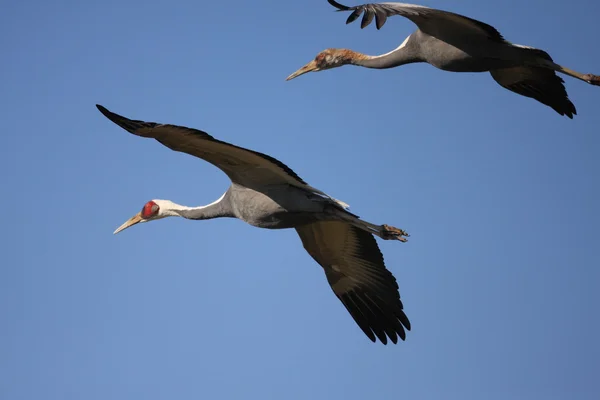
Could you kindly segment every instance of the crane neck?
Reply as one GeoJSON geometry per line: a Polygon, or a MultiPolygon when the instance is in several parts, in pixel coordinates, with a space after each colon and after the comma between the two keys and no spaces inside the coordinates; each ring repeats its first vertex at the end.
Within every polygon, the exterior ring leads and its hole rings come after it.
{"type": "Polygon", "coordinates": [[[381,69],[391,68],[411,63],[419,62],[423,62],[423,60],[419,55],[417,44],[409,41],[412,36],[408,36],[402,44],[395,49],[387,53],[373,56],[364,54],[358,52],[352,51],[353,55],[349,61],[350,64],[368,68],[381,69]]]}
{"type": "Polygon", "coordinates": [[[226,217],[234,217],[227,191],[224,195],[214,202],[207,205],[194,207],[184,206],[171,202],[168,209],[163,211],[166,216],[177,216],[193,220],[202,220],[226,217]]]}

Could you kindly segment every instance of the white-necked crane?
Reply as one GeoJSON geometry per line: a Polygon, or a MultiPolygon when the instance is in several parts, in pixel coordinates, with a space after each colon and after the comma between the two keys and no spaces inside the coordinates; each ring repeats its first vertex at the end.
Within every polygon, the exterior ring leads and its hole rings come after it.
{"type": "Polygon", "coordinates": [[[323,269],[333,291],[365,334],[375,343],[377,337],[385,345],[389,339],[396,344],[398,336],[405,341],[405,330],[410,330],[410,321],[404,313],[396,279],[385,266],[383,257],[373,235],[386,240],[394,239],[405,242],[407,233],[395,227],[370,223],[349,212],[348,205],[309,185],[288,167],[273,157],[221,141],[200,130],[174,125],[132,120],[111,112],[101,105],[96,105],[100,112],[114,123],[134,135],[154,139],[174,151],[183,152],[202,159],[221,169],[231,180],[231,186],[218,200],[206,206],[192,207],[183,206],[168,200],[151,200],[144,205],[141,211],[115,230],[115,234],[138,223],[153,221],[167,217],[181,217],[193,220],[201,220],[224,217],[237,218],[256,227],[272,229],[295,228],[307,252],[323,269]]]}
{"type": "Polygon", "coordinates": [[[332,0],[327,1],[340,11],[352,11],[346,22],[347,24],[357,20],[364,11],[360,27],[365,29],[375,18],[377,30],[381,28],[390,16],[399,15],[407,18],[417,25],[418,29],[406,38],[399,47],[385,54],[374,56],[367,55],[348,49],[327,49],[319,53],[316,58],[289,76],[287,81],[309,72],[326,70],[346,65],[353,65],[378,69],[391,68],[411,63],[426,62],[444,71],[459,72],[490,72],[494,80],[503,87],[518,94],[532,98],[550,107],[560,114],[572,118],[577,114],[575,106],[569,99],[561,78],[555,72],[559,72],[600,87],[600,77],[592,74],[583,74],[554,63],[548,52],[531,47],[509,43],[493,26],[462,15],[418,5],[401,3],[375,3],[349,7],[332,0]]]}

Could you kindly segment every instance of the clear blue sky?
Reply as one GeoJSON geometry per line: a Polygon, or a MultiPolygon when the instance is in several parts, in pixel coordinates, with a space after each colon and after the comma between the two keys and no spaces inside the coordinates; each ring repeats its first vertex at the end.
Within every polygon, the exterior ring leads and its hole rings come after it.
{"type": "MultiPolygon", "coordinates": [[[[1,156],[3,228],[0,233],[0,396],[3,400],[256,399],[592,399],[599,394],[600,218],[600,89],[567,77],[565,84],[579,114],[571,121],[539,103],[501,89],[488,74],[452,74],[423,64],[383,71],[346,67],[285,81],[285,77],[328,47],[345,47],[375,55],[393,49],[415,28],[410,21],[396,16],[380,31],[344,25],[346,14],[335,13],[326,1],[105,1],[101,2],[27,1],[4,3],[0,17],[2,146],[1,156]],[[385,346],[369,342],[330,290],[320,267],[305,253],[295,232],[260,230],[236,220],[189,221],[172,219],[139,226],[113,237],[112,231],[154,197],[201,206],[220,197],[230,182],[216,167],[120,130],[95,109],[96,102],[128,117],[198,127],[221,139],[276,156],[314,186],[352,205],[351,210],[368,220],[402,227],[412,235],[408,243],[378,241],[389,268],[398,279],[405,309],[414,326],[405,343],[385,346]]],[[[513,42],[547,49],[556,61],[581,72],[600,73],[598,2],[581,0],[564,3],[541,0],[489,2],[428,0],[425,5],[451,10],[491,23],[513,42]]]]}

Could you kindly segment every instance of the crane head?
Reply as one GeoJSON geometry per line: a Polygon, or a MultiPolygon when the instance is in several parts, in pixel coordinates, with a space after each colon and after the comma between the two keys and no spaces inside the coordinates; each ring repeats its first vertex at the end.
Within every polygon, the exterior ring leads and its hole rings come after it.
{"type": "Polygon", "coordinates": [[[288,81],[306,73],[325,70],[342,66],[351,63],[357,57],[358,53],[345,49],[337,49],[331,48],[322,51],[310,62],[287,77],[286,80],[288,81]]]}
{"type": "Polygon", "coordinates": [[[160,200],[151,200],[146,203],[143,207],[141,211],[132,217],[115,230],[114,233],[115,234],[119,233],[127,228],[142,222],[147,222],[153,220],[160,219],[169,216],[165,213],[161,212],[161,208],[160,204],[164,202],[160,200]]]}

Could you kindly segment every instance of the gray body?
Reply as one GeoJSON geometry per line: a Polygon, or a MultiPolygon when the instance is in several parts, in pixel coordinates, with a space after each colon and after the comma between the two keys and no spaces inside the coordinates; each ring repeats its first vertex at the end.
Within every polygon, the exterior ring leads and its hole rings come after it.
{"type": "MultiPolygon", "coordinates": [[[[494,44],[489,47],[481,48],[476,47],[469,52],[425,33],[418,29],[410,35],[406,44],[402,51],[397,51],[387,60],[380,61],[380,65],[390,68],[399,66],[413,62],[425,62],[441,70],[452,72],[484,72],[496,69],[517,66],[519,62],[492,57],[500,51],[513,52],[513,48],[500,44],[494,44]]],[[[377,65],[376,58],[373,65],[377,65]]]]}
{"type": "Polygon", "coordinates": [[[410,329],[410,323],[404,312],[396,280],[387,268],[373,234],[387,240],[392,239],[406,241],[407,234],[398,228],[370,223],[347,211],[348,205],[307,184],[291,169],[273,157],[218,140],[200,130],[174,125],[161,124],[129,119],[114,113],[99,105],[98,109],[109,119],[127,131],[141,137],[153,138],[170,149],[198,157],[220,168],[231,179],[232,184],[221,198],[210,205],[197,207],[182,206],[167,200],[154,200],[147,203],[142,211],[119,228],[116,233],[133,224],[173,216],[196,220],[227,217],[239,219],[255,227],[271,229],[292,228],[296,230],[305,249],[322,268],[333,291],[362,330],[374,342],[377,338],[385,345],[388,339],[397,344],[398,338],[405,339],[405,331],[410,329]]]}
{"type": "Polygon", "coordinates": [[[332,200],[312,194],[295,187],[284,185],[271,188],[265,193],[267,194],[232,183],[225,196],[229,203],[234,216],[256,227],[271,229],[282,229],[293,228],[318,221],[335,220],[347,220],[356,217],[345,210],[332,200]]]}
{"type": "Polygon", "coordinates": [[[233,182],[219,202],[204,208],[198,209],[185,210],[182,214],[185,218],[199,220],[223,217],[230,217],[237,218],[255,227],[270,229],[284,229],[293,228],[319,221],[345,221],[357,219],[357,217],[345,210],[333,200],[316,195],[295,187],[284,184],[271,187],[265,193],[237,184],[233,182]]]}

